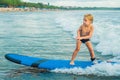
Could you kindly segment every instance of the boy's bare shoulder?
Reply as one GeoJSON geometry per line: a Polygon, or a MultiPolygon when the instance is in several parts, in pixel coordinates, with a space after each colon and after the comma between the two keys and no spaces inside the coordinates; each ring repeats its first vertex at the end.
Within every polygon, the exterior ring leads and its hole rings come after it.
{"type": "Polygon", "coordinates": [[[79,28],[81,29],[83,27],[83,23],[82,26],[81,24],[79,28]]]}
{"type": "Polygon", "coordinates": [[[92,31],[94,28],[94,26],[92,24],[91,27],[92,31]]]}

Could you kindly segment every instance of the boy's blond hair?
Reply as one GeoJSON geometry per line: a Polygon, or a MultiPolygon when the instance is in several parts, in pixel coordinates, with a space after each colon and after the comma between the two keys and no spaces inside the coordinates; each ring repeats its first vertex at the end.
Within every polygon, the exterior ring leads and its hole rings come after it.
{"type": "Polygon", "coordinates": [[[92,24],[93,22],[93,18],[92,14],[86,14],[85,13],[84,18],[86,18],[91,21],[92,24]]]}

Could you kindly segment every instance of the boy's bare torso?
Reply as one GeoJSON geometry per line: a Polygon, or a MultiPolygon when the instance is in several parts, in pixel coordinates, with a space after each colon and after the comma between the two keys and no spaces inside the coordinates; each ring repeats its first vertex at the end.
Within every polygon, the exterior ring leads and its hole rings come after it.
{"type": "Polygon", "coordinates": [[[92,25],[91,25],[88,27],[87,27],[83,25],[81,25],[79,31],[80,29],[80,36],[83,37],[84,36],[88,36],[89,35],[92,28],[92,25]]]}

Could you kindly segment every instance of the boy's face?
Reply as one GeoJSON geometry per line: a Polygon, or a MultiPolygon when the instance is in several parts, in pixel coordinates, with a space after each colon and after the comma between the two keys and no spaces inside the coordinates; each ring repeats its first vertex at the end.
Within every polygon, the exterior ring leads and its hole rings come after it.
{"type": "Polygon", "coordinates": [[[83,22],[83,23],[85,26],[89,26],[91,23],[91,21],[86,18],[87,17],[84,17],[83,22]]]}

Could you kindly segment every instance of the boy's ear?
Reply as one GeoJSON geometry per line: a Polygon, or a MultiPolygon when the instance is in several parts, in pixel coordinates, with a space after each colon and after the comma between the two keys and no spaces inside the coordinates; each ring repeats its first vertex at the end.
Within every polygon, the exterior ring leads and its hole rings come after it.
{"type": "Polygon", "coordinates": [[[89,21],[92,23],[93,23],[93,21],[89,21]]]}

